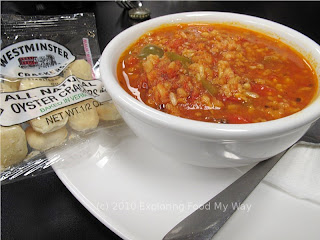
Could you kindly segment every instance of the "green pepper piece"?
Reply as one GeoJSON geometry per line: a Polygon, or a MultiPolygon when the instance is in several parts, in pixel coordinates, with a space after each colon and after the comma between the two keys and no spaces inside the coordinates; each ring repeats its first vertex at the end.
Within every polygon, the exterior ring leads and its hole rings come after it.
{"type": "Polygon", "coordinates": [[[162,57],[164,53],[163,49],[162,49],[158,46],[151,44],[147,44],[147,45],[143,47],[138,56],[140,58],[145,58],[149,55],[151,54],[154,55],[159,55],[157,56],[162,57]]]}
{"type": "Polygon", "coordinates": [[[201,82],[203,86],[212,96],[216,96],[218,93],[218,88],[213,84],[209,81],[203,78],[201,78],[201,82]]]}
{"type": "Polygon", "coordinates": [[[192,63],[192,60],[188,58],[173,52],[166,52],[167,57],[172,61],[180,61],[185,68],[188,66],[186,65],[192,63]]]}

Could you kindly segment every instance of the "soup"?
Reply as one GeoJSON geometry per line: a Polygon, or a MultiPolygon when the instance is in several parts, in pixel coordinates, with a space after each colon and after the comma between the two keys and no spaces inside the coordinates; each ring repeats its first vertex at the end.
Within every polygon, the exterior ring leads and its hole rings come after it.
{"type": "Polygon", "coordinates": [[[162,26],[146,33],[127,48],[118,61],[117,73],[120,84],[127,92],[140,101],[160,111],[180,117],[207,122],[222,123],[252,123],[272,120],[284,117],[300,111],[311,102],[317,91],[317,78],[314,71],[306,59],[299,53],[280,41],[269,37],[260,33],[241,28],[220,24],[177,24],[162,26]]]}

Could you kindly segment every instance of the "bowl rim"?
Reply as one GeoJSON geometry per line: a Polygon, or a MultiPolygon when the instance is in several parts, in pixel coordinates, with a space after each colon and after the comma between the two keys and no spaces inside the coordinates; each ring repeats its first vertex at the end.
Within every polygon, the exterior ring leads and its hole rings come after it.
{"type": "MultiPolygon", "coordinates": [[[[201,12],[185,12],[160,16],[132,26],[120,33],[111,40],[105,48],[101,57],[100,70],[102,80],[108,92],[116,104],[118,104],[128,112],[146,123],[177,131],[184,134],[213,139],[248,139],[262,136],[271,138],[275,137],[275,133],[279,135],[286,135],[305,125],[310,124],[320,118],[320,66],[313,66],[318,78],[318,84],[317,97],[308,105],[303,109],[296,113],[279,119],[256,123],[240,124],[224,124],[198,121],[175,116],[160,111],[150,107],[136,99],[126,92],[118,83],[116,75],[116,69],[111,69],[115,66],[111,58],[116,55],[115,53],[120,43],[132,34],[136,34],[137,30],[144,32],[164,24],[191,22],[209,22],[211,21],[202,19],[210,17],[221,19],[225,23],[234,21],[241,26],[249,28],[255,26],[253,30],[263,32],[262,27],[268,26],[275,30],[272,31],[278,35],[280,32],[285,33],[295,38],[299,38],[304,42],[304,46],[308,45],[308,48],[313,49],[313,55],[320,59],[320,46],[310,38],[299,32],[282,24],[258,17],[242,14],[225,12],[205,11],[201,12]]],[[[135,38],[127,44],[123,51],[120,51],[120,54],[132,43],[138,38],[135,38]]],[[[117,55],[116,66],[119,59],[117,55]]]]}

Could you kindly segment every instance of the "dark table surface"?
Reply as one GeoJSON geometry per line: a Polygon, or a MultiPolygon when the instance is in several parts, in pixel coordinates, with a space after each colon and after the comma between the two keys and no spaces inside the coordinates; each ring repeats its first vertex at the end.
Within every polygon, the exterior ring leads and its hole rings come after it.
{"type": "MultiPolygon", "coordinates": [[[[78,202],[62,183],[52,170],[33,177],[10,183],[1,186],[1,238],[6,240],[13,239],[90,239],[97,240],[102,239],[106,240],[110,239],[114,240],[121,239],[101,223],[93,216],[78,202]]],[[[288,26],[308,36],[319,44],[320,40],[320,31],[318,31],[320,2],[275,2],[271,1],[265,2],[237,2],[225,1],[221,2],[211,1],[200,2],[196,1],[144,1],[143,4],[151,10],[151,18],[173,13],[189,11],[218,11],[240,13],[266,18],[288,26]]],[[[113,1],[103,2],[66,1],[44,2],[19,2],[1,1],[1,13],[10,13],[26,15],[47,15],[86,12],[95,12],[100,47],[102,51],[109,41],[120,32],[136,23],[128,18],[127,13],[113,1]]]]}

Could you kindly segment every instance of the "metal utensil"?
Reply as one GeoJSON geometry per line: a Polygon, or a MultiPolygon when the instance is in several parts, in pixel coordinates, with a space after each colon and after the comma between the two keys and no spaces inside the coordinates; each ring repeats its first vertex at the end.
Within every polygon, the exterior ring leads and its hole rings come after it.
{"type": "Polygon", "coordinates": [[[123,0],[116,0],[115,2],[122,8],[126,9],[127,10],[133,9],[136,8],[142,7],[142,3],[141,1],[137,1],[123,0]]]}
{"type": "MultiPolygon", "coordinates": [[[[279,154],[267,160],[260,162],[224,190],[201,207],[178,224],[164,236],[163,240],[212,240],[213,237],[237,209],[235,206],[239,206],[249,195],[287,151],[287,149],[279,154]],[[222,206],[220,205],[227,206],[222,210],[213,206],[222,206]],[[206,208],[204,206],[210,206],[210,209],[206,208]]],[[[320,119],[317,124],[319,129],[316,128],[316,123],[312,130],[318,130],[317,138],[309,134],[304,135],[300,140],[308,142],[320,143],[320,127],[320,119]]]]}
{"type": "Polygon", "coordinates": [[[119,0],[116,0],[116,3],[127,12],[130,18],[134,20],[141,21],[145,20],[149,18],[150,18],[151,12],[148,8],[143,7],[143,5],[141,1],[120,0],[119,0]]]}

